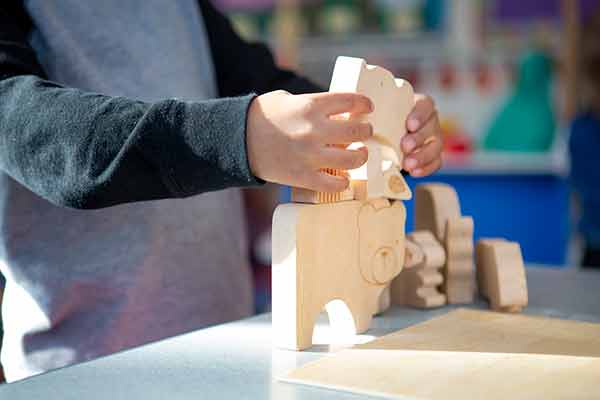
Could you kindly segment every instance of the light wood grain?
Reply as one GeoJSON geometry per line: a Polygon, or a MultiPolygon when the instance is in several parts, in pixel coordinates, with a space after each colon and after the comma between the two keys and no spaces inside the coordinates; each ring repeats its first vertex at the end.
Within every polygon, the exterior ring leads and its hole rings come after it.
{"type": "Polygon", "coordinates": [[[321,359],[297,369],[282,379],[286,381],[366,394],[403,399],[457,400],[478,399],[595,399],[599,397],[600,368],[600,324],[586,323],[480,311],[459,309],[445,315],[321,359]]]}
{"type": "Polygon", "coordinates": [[[353,201],[325,204],[283,204],[276,209],[273,219],[272,314],[274,341],[277,346],[297,350],[305,349],[311,346],[313,329],[318,314],[326,307],[331,325],[337,330],[347,334],[361,333],[368,329],[373,314],[377,311],[380,294],[394,277],[402,270],[405,250],[404,235],[406,212],[402,202],[379,198],[367,202],[353,201]]]}

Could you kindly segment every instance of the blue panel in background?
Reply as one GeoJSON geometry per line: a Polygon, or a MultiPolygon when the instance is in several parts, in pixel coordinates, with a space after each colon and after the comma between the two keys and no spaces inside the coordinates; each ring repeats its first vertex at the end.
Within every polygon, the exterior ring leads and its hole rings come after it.
{"type": "MultiPolygon", "coordinates": [[[[427,182],[443,182],[451,185],[458,191],[462,214],[472,216],[475,222],[475,240],[484,237],[501,237],[520,242],[525,262],[565,266],[570,233],[569,210],[569,191],[566,179],[553,175],[453,175],[437,174],[432,177],[417,179],[407,178],[413,192],[415,184],[427,182]]],[[[413,231],[413,201],[405,201],[408,216],[406,231],[413,231]]],[[[289,201],[290,197],[289,187],[282,190],[282,201],[289,201]]]]}
{"type": "MultiPolygon", "coordinates": [[[[567,182],[564,178],[551,175],[445,175],[439,174],[431,177],[416,180],[409,178],[409,184],[414,191],[415,184],[426,182],[443,182],[452,185],[456,190],[459,196],[462,214],[472,216],[475,223],[475,240],[484,237],[502,237],[519,242],[526,262],[556,265],[565,265],[570,234],[569,211],[569,194],[567,182]]],[[[406,203],[408,215],[407,232],[413,231],[413,200],[406,203]]]]}

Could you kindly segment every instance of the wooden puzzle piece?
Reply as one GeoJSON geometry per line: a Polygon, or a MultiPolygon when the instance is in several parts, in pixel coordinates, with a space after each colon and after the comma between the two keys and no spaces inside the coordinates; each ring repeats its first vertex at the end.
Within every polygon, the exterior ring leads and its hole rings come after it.
{"type": "Polygon", "coordinates": [[[461,218],[447,219],[444,243],[446,255],[446,262],[444,270],[444,275],[443,290],[446,295],[448,304],[461,304],[472,303],[474,299],[475,288],[474,265],[474,255],[473,234],[474,226],[472,217],[459,217],[461,218]]]}
{"type": "Polygon", "coordinates": [[[446,262],[443,269],[444,279],[442,290],[445,294],[449,304],[471,303],[474,298],[475,283],[474,278],[474,269],[473,220],[469,217],[461,217],[460,205],[457,193],[450,185],[439,183],[417,185],[415,192],[415,230],[430,230],[439,242],[443,244],[446,254],[446,262]]]}
{"type": "Polygon", "coordinates": [[[368,65],[363,59],[348,57],[338,57],[335,65],[329,92],[354,92],[363,94],[370,98],[374,105],[374,111],[362,118],[373,125],[373,138],[363,142],[370,152],[366,166],[366,177],[363,171],[357,174],[363,174],[363,178],[356,178],[356,174],[350,173],[353,179],[365,180],[366,189],[354,197],[361,200],[379,197],[407,200],[411,198],[412,194],[400,172],[402,167],[403,154],[400,148],[400,141],[406,133],[406,119],[414,105],[414,93],[412,87],[408,82],[401,79],[397,79],[387,70],[378,66],[368,65]]]}
{"type": "MultiPolygon", "coordinates": [[[[402,272],[404,272],[408,269],[415,267],[423,262],[425,256],[422,249],[413,241],[406,237],[405,242],[406,247],[405,252],[404,264],[402,272]]],[[[386,311],[390,306],[392,302],[391,299],[391,285],[388,285],[381,294],[379,300],[376,314],[380,314],[386,311]]],[[[398,276],[402,275],[401,272],[398,276]]],[[[394,280],[398,279],[397,276],[394,280]]]]}
{"type": "Polygon", "coordinates": [[[331,325],[336,329],[342,329],[349,333],[361,333],[368,329],[373,315],[376,311],[381,293],[390,281],[401,271],[405,254],[404,235],[406,212],[402,202],[391,202],[386,199],[378,199],[368,202],[354,201],[326,204],[282,204],[276,210],[273,217],[272,318],[275,345],[300,351],[311,346],[314,323],[320,313],[326,306],[331,325]],[[347,306],[346,310],[329,306],[333,300],[340,300],[347,306]]]}
{"type": "Polygon", "coordinates": [[[429,308],[438,307],[446,304],[446,298],[444,294],[440,293],[437,289],[443,282],[443,276],[440,270],[444,265],[446,258],[444,249],[434,236],[430,231],[417,231],[407,235],[406,243],[413,243],[419,248],[420,257],[415,258],[419,261],[410,268],[406,265],[402,272],[394,279],[390,285],[391,291],[391,303],[401,305],[408,305],[420,308],[429,308]]]}
{"type": "Polygon", "coordinates": [[[528,303],[528,296],[525,269],[519,244],[502,239],[482,239],[477,242],[476,251],[477,278],[480,293],[489,300],[492,310],[507,312],[520,312],[528,303]]]}

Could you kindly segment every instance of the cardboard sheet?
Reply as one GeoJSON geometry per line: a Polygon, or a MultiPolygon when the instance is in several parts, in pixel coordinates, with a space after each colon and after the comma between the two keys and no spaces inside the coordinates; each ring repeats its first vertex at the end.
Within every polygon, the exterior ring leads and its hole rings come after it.
{"type": "Polygon", "coordinates": [[[576,399],[600,399],[600,324],[596,324],[471,310],[460,309],[442,316],[323,358],[299,368],[282,379],[286,381],[385,397],[405,399],[576,399]]]}

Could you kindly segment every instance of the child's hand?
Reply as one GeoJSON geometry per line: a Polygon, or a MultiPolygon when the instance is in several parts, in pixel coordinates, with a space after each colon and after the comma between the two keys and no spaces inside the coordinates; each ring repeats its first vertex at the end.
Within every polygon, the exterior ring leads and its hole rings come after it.
{"type": "Polygon", "coordinates": [[[429,175],[436,171],[440,168],[442,163],[441,156],[443,145],[437,111],[436,112],[434,101],[428,96],[416,93],[415,98],[416,102],[414,107],[407,119],[407,133],[403,138],[401,144],[402,149],[406,156],[402,167],[414,177],[421,177],[429,175]]]}
{"type": "Polygon", "coordinates": [[[274,91],[257,97],[251,104],[248,115],[246,143],[250,167],[254,175],[266,181],[326,192],[338,192],[347,188],[349,184],[348,178],[341,176],[333,176],[319,170],[323,168],[332,168],[346,170],[358,168],[366,162],[368,155],[366,149],[351,150],[332,146],[364,141],[372,136],[372,126],[368,123],[359,122],[355,119],[343,120],[329,117],[343,113],[358,115],[372,112],[372,102],[365,96],[353,93],[321,93],[301,95],[293,95],[283,91],[274,91]]]}

